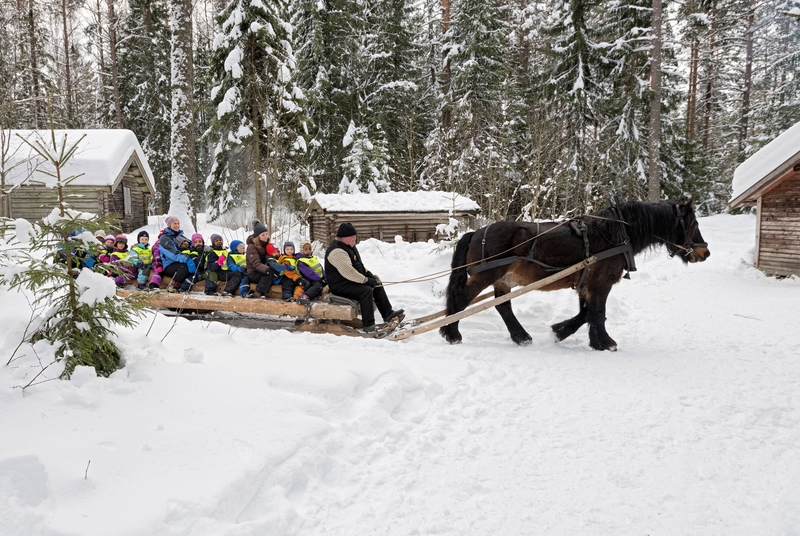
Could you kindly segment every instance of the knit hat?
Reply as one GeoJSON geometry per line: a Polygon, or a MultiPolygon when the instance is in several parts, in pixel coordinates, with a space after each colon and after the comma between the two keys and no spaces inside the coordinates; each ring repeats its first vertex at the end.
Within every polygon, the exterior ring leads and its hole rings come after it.
{"type": "Polygon", "coordinates": [[[115,240],[115,236],[110,234],[105,237],[104,241],[112,240],[113,241],[115,240]]]}
{"type": "Polygon", "coordinates": [[[253,223],[253,232],[255,236],[257,236],[265,232],[268,232],[267,226],[257,220],[256,219],[253,223]]]}
{"type": "Polygon", "coordinates": [[[177,237],[177,241],[176,242],[179,247],[184,243],[189,243],[191,246],[191,242],[185,235],[181,235],[177,237]]]}
{"type": "Polygon", "coordinates": [[[283,250],[285,251],[287,247],[291,247],[296,250],[294,243],[290,241],[286,241],[283,245],[283,250]]]}
{"type": "Polygon", "coordinates": [[[223,240],[223,238],[218,234],[212,234],[210,238],[210,241],[212,245],[213,245],[216,240],[223,240]]]}
{"type": "Polygon", "coordinates": [[[115,240],[117,243],[121,242],[127,244],[128,242],[127,236],[123,234],[120,234],[116,236],[115,240]]]}
{"type": "Polygon", "coordinates": [[[300,247],[301,251],[306,245],[312,246],[311,242],[307,240],[304,240],[300,242],[300,247]]]}
{"type": "Polygon", "coordinates": [[[344,238],[345,237],[349,237],[357,235],[356,228],[349,222],[345,222],[340,225],[336,233],[336,237],[344,238]]]}
{"type": "Polygon", "coordinates": [[[168,228],[174,221],[178,221],[178,218],[175,216],[167,216],[165,219],[165,223],[168,228]]]}
{"type": "Polygon", "coordinates": [[[230,245],[230,251],[234,253],[238,253],[238,246],[243,243],[242,241],[238,240],[233,240],[230,245]]]}
{"type": "Polygon", "coordinates": [[[94,233],[95,237],[105,237],[106,235],[105,231],[103,230],[98,230],[94,233]]]}
{"type": "Polygon", "coordinates": [[[199,238],[200,240],[204,242],[204,238],[203,238],[202,234],[198,233],[193,233],[191,237],[191,241],[193,244],[195,240],[199,238]]]}
{"type": "Polygon", "coordinates": [[[140,240],[141,237],[147,237],[149,240],[149,233],[146,231],[142,231],[138,233],[137,237],[137,241],[140,240]]]}

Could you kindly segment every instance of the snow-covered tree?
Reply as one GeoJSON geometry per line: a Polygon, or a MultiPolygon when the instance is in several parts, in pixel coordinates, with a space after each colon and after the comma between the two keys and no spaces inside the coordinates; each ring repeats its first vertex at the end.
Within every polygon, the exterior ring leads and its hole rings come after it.
{"type": "Polygon", "coordinates": [[[33,294],[32,308],[39,313],[34,314],[24,342],[32,345],[43,339],[55,346],[55,366],[62,367],[61,377],[68,379],[77,365],[94,367],[98,375],[108,376],[120,366],[121,357],[113,336],[114,326],[134,326],[142,305],[140,299],[123,300],[116,298],[116,286],[113,279],[106,276],[117,268],[95,262],[101,247],[94,236],[98,230],[115,228],[119,222],[112,217],[102,217],[73,210],[67,202],[64,188],[78,176],[63,176],[62,170],[77,149],[80,140],[68,140],[66,136],[59,138],[53,132],[49,138],[39,138],[26,141],[41,160],[37,180],[54,188],[58,193],[58,204],[40,223],[33,225],[24,220],[0,219],[0,235],[10,237],[0,256],[0,284],[8,285],[12,289],[23,289],[33,294]]]}
{"type": "Polygon", "coordinates": [[[265,3],[260,0],[232,0],[218,18],[222,31],[215,37],[213,66],[215,85],[210,93],[217,112],[213,122],[214,163],[206,182],[206,188],[213,203],[208,208],[212,215],[220,214],[231,207],[250,202],[249,196],[252,188],[257,217],[265,221],[271,221],[270,212],[278,186],[288,175],[292,151],[305,149],[305,140],[299,136],[302,93],[296,86],[293,77],[295,62],[292,41],[292,27],[287,21],[287,5],[281,1],[265,3]],[[244,156],[248,164],[245,169],[236,166],[244,156]]]}
{"type": "Polygon", "coordinates": [[[171,0],[170,13],[171,45],[170,49],[171,69],[171,187],[169,205],[169,213],[180,218],[186,227],[196,226],[196,185],[195,138],[193,91],[194,74],[193,69],[192,0],[171,0]]]}
{"type": "Polygon", "coordinates": [[[146,155],[156,181],[157,203],[163,206],[161,212],[167,209],[166,202],[170,197],[170,175],[171,169],[170,136],[171,89],[170,82],[170,59],[169,55],[170,37],[167,0],[129,0],[130,12],[119,29],[120,40],[119,61],[121,105],[126,127],[135,133],[146,155]]]}

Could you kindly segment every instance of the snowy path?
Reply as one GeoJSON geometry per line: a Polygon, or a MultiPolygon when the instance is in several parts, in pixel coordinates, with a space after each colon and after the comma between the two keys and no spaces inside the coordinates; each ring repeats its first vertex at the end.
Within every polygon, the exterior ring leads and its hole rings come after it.
{"type": "MultiPolygon", "coordinates": [[[[574,292],[534,293],[514,301],[514,309],[534,339],[531,347],[515,347],[494,310],[462,321],[463,344],[449,347],[433,332],[401,343],[246,330],[181,320],[161,344],[172,320],[158,319],[149,338],[143,338],[149,324],[124,334],[129,365],[112,379],[48,383],[24,398],[10,388],[0,394],[0,425],[6,433],[0,447],[0,517],[17,520],[12,534],[309,535],[619,534],[798,535],[800,525],[800,281],[768,279],[747,264],[752,251],[753,217],[718,216],[700,221],[713,255],[707,263],[685,267],[662,251],[638,258],[639,271],[615,288],[609,300],[608,329],[621,347],[616,353],[590,351],[585,328],[563,343],[552,342],[548,325],[575,314],[574,292]],[[82,480],[87,458],[93,459],[88,480],[82,480]]],[[[447,262],[416,245],[364,245],[378,273],[429,273],[447,262]]],[[[425,283],[389,294],[413,316],[438,309],[440,285],[425,283]]],[[[22,372],[4,373],[2,386],[13,386],[22,372]]],[[[0,359],[12,343],[10,334],[1,348],[0,359]]]]}

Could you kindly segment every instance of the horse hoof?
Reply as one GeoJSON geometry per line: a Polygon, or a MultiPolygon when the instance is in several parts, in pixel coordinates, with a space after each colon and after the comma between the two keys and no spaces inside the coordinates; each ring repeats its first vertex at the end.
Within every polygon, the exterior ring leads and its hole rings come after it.
{"type": "Polygon", "coordinates": [[[528,335],[526,334],[525,336],[521,337],[512,337],[513,342],[520,346],[526,346],[531,344],[532,342],[532,338],[528,335]]]}
{"type": "Polygon", "coordinates": [[[608,351],[615,352],[617,351],[617,346],[610,346],[608,349],[608,351]]]}

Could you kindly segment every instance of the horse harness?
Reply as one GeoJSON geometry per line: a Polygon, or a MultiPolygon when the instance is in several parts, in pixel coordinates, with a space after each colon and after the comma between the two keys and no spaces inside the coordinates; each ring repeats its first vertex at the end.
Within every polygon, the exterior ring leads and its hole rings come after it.
{"type": "MultiPolygon", "coordinates": [[[[486,260],[485,254],[486,236],[489,228],[492,224],[490,223],[484,230],[481,242],[481,262],[467,270],[470,276],[491,269],[512,264],[520,260],[532,262],[541,266],[547,271],[556,273],[569,267],[555,267],[536,259],[533,255],[537,240],[534,239],[526,256],[512,256],[499,259],[486,260]]],[[[611,207],[612,212],[623,225],[623,243],[619,245],[595,254],[597,261],[603,260],[620,254],[624,255],[626,263],[626,273],[624,278],[630,279],[629,273],[636,270],[633,253],[633,249],[625,227],[626,223],[616,207],[611,207]]],[[[585,258],[591,257],[586,225],[582,218],[575,218],[569,221],[569,225],[573,232],[583,239],[585,254],[585,258]]],[[[588,268],[584,268],[575,289],[579,290],[585,277],[588,268]]],[[[537,221],[537,237],[539,233],[539,225],[537,221]]]]}
{"type": "MultiPolygon", "coordinates": [[[[695,247],[701,247],[708,248],[708,242],[697,242],[691,241],[688,249],[684,246],[672,243],[672,245],[676,246],[676,250],[669,253],[670,258],[674,256],[679,250],[683,250],[685,252],[681,255],[690,255],[693,251],[695,247]]],[[[676,203],[674,206],[676,217],[676,228],[680,227],[682,231],[685,241],[687,237],[686,234],[687,231],[685,222],[683,217],[681,216],[679,207],[676,203]]],[[[671,242],[662,239],[666,244],[671,242]]]]}

